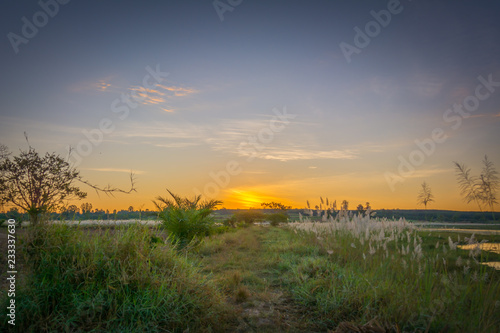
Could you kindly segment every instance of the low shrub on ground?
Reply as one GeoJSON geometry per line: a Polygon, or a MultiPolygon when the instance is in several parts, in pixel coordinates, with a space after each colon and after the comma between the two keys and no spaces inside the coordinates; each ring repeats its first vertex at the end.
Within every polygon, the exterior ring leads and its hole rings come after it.
{"type": "Polygon", "coordinates": [[[158,202],[154,202],[160,212],[159,217],[162,221],[162,225],[182,247],[186,246],[190,242],[196,239],[200,239],[214,232],[214,220],[210,213],[222,202],[215,200],[201,202],[201,196],[197,196],[192,200],[178,196],[167,190],[174,200],[167,199],[161,196],[157,197],[158,202]]]}
{"type": "Polygon", "coordinates": [[[262,212],[257,210],[244,210],[246,211],[237,212],[234,216],[236,220],[238,225],[245,226],[249,226],[256,222],[259,222],[265,220],[266,216],[267,215],[262,212]]]}
{"type": "Polygon", "coordinates": [[[285,213],[280,212],[276,213],[269,214],[266,216],[266,220],[270,221],[270,224],[273,226],[277,226],[281,223],[286,223],[288,220],[288,215],[285,213]]]}

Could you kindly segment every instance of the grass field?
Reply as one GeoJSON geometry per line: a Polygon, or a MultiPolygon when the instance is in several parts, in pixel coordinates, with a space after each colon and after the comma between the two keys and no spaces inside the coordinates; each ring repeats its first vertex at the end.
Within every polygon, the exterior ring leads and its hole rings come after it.
{"type": "MultiPolygon", "coordinates": [[[[304,222],[277,227],[257,226],[236,229],[204,239],[200,244],[177,249],[172,246],[165,231],[155,226],[131,225],[91,228],[58,225],[29,232],[19,229],[19,236],[23,238],[20,274],[22,278],[16,292],[17,323],[14,331],[23,332],[37,331],[152,332],[283,332],[371,332],[497,332],[500,324],[500,273],[478,262],[500,261],[500,255],[475,249],[462,251],[457,245],[474,242],[470,234],[445,231],[421,231],[401,221],[358,220],[331,223],[314,223],[304,222]]],[[[476,240],[500,243],[500,235],[477,236],[476,240]]],[[[2,286],[1,305],[6,308],[6,292],[2,286]]],[[[6,316],[2,315],[0,327],[7,327],[6,316]]],[[[6,251],[2,248],[0,258],[4,266],[6,251]]]]}

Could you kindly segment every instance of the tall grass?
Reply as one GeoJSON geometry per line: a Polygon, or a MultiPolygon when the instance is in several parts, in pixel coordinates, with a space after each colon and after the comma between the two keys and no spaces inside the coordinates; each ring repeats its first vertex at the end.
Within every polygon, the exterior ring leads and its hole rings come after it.
{"type": "MultiPolygon", "coordinates": [[[[156,332],[213,331],[215,327],[219,328],[230,319],[230,313],[224,305],[222,296],[209,279],[201,275],[197,269],[174,249],[156,230],[140,225],[103,230],[86,230],[64,225],[53,225],[34,228],[23,244],[26,266],[23,270],[28,271],[25,283],[16,291],[16,308],[17,313],[16,330],[20,332],[86,331],[103,332],[156,332]]],[[[7,326],[6,318],[1,318],[1,325],[7,326]]],[[[6,300],[2,300],[2,306],[6,306],[6,300]]]]}
{"type": "Polygon", "coordinates": [[[385,327],[394,331],[440,331],[445,330],[469,332],[497,332],[500,322],[500,273],[479,263],[489,255],[481,251],[478,245],[468,252],[457,248],[458,243],[475,243],[474,239],[463,240],[447,238],[433,244],[435,238],[427,236],[405,220],[374,219],[368,215],[350,215],[341,211],[335,218],[330,217],[327,222],[312,222],[306,218],[299,222],[290,224],[290,228],[308,243],[315,244],[325,256],[303,256],[299,262],[287,262],[285,255],[283,262],[289,268],[285,277],[297,301],[313,309],[324,326],[335,327],[342,321],[368,322],[374,318],[385,327]]]}

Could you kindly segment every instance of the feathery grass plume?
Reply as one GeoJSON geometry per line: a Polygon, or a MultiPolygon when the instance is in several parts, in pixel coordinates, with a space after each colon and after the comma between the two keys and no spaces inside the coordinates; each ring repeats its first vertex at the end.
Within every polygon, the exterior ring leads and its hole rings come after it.
{"type": "MultiPolygon", "coordinates": [[[[419,327],[430,327],[431,332],[443,330],[443,324],[449,320],[463,319],[464,314],[435,312],[435,302],[448,298],[455,285],[463,286],[465,292],[459,297],[455,296],[453,301],[462,306],[471,301],[489,313],[493,311],[491,299],[497,300],[500,294],[496,290],[494,298],[485,295],[478,283],[490,284],[487,288],[500,288],[498,280],[484,279],[485,270],[478,267],[480,248],[475,246],[469,253],[471,260],[466,264],[455,251],[458,243],[452,242],[451,237],[434,234],[422,238],[418,228],[402,219],[394,220],[371,218],[370,214],[363,216],[359,214],[352,216],[342,211],[326,222],[313,222],[308,219],[288,225],[302,237],[315,237],[310,240],[321,249],[337,269],[344,268],[342,273],[334,270],[319,274],[316,269],[313,275],[304,276],[303,272],[297,279],[302,286],[296,295],[297,299],[323,311],[336,312],[339,317],[355,304],[370,304],[377,311],[373,313],[366,309],[355,308],[366,316],[381,315],[391,321],[406,322],[406,331],[415,331],[419,327]],[[415,292],[422,296],[404,306],[410,309],[408,314],[399,307],[400,303],[394,299],[413,298],[415,292]],[[359,283],[358,278],[376,282],[379,286],[375,292],[359,283]],[[426,325],[420,326],[419,322],[409,319],[411,313],[424,313],[426,325]],[[470,283],[471,278],[469,274],[476,271],[478,282],[470,283]],[[398,302],[387,306],[376,301],[383,298],[387,302],[398,302]],[[331,282],[328,286],[321,284],[318,276],[331,282]],[[401,286],[396,290],[390,287],[395,285],[401,286]],[[444,287],[436,289],[436,285],[444,287]],[[462,271],[466,274],[456,274],[462,271]],[[329,280],[327,274],[332,274],[329,280]]],[[[485,316],[478,313],[476,317],[467,315],[471,328],[478,326],[487,327],[495,322],[494,315],[487,318],[488,324],[476,322],[485,316]]],[[[467,241],[478,243],[472,235],[467,241]]]]}
{"type": "Polygon", "coordinates": [[[491,211],[494,212],[494,205],[499,203],[496,198],[496,193],[500,186],[500,181],[499,174],[494,167],[493,163],[488,159],[486,154],[483,160],[483,167],[482,172],[480,176],[480,193],[483,201],[485,205],[489,206],[491,211]]]}
{"type": "Polygon", "coordinates": [[[425,209],[427,209],[427,205],[430,203],[435,201],[434,199],[434,195],[432,194],[430,186],[424,181],[421,185],[421,189],[417,197],[417,203],[423,205],[424,205],[425,209]]]}
{"type": "Polygon", "coordinates": [[[481,203],[482,197],[480,185],[478,181],[479,179],[471,174],[471,168],[466,167],[464,164],[459,164],[458,162],[454,162],[456,169],[456,173],[461,193],[467,203],[474,201],[478,206],[479,210],[482,211],[481,203]]]}
{"type": "Polygon", "coordinates": [[[451,238],[452,237],[448,237],[448,241],[450,249],[451,250],[456,250],[457,248],[457,244],[459,243],[454,243],[451,238]]]}

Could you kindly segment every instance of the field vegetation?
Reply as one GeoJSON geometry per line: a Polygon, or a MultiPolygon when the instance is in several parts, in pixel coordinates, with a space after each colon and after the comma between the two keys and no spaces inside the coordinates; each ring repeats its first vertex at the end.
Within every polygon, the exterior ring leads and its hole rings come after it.
{"type": "MultiPolygon", "coordinates": [[[[500,243],[500,235],[475,236],[445,231],[425,231],[402,219],[373,218],[371,210],[358,214],[345,211],[333,211],[331,206],[319,211],[305,210],[308,215],[315,215],[315,221],[301,214],[298,221],[256,225],[236,216],[234,225],[216,223],[205,209],[211,210],[215,203],[207,206],[199,200],[194,204],[172,194],[173,201],[163,207],[164,217],[158,226],[135,224],[111,227],[99,226],[92,227],[72,226],[61,223],[19,228],[22,241],[22,278],[16,293],[17,319],[15,331],[166,332],[348,332],[432,332],[453,331],[496,332],[500,324],[500,273],[480,262],[500,261],[500,254],[481,250],[481,242],[500,243]],[[196,224],[202,225],[198,233],[184,233],[184,228],[196,230],[196,224]]],[[[4,292],[0,297],[2,308],[6,307],[7,298],[4,292]]],[[[275,214],[287,214],[278,212],[259,217],[260,222],[275,214]]],[[[6,316],[2,316],[0,327],[7,327],[6,316]]]]}

